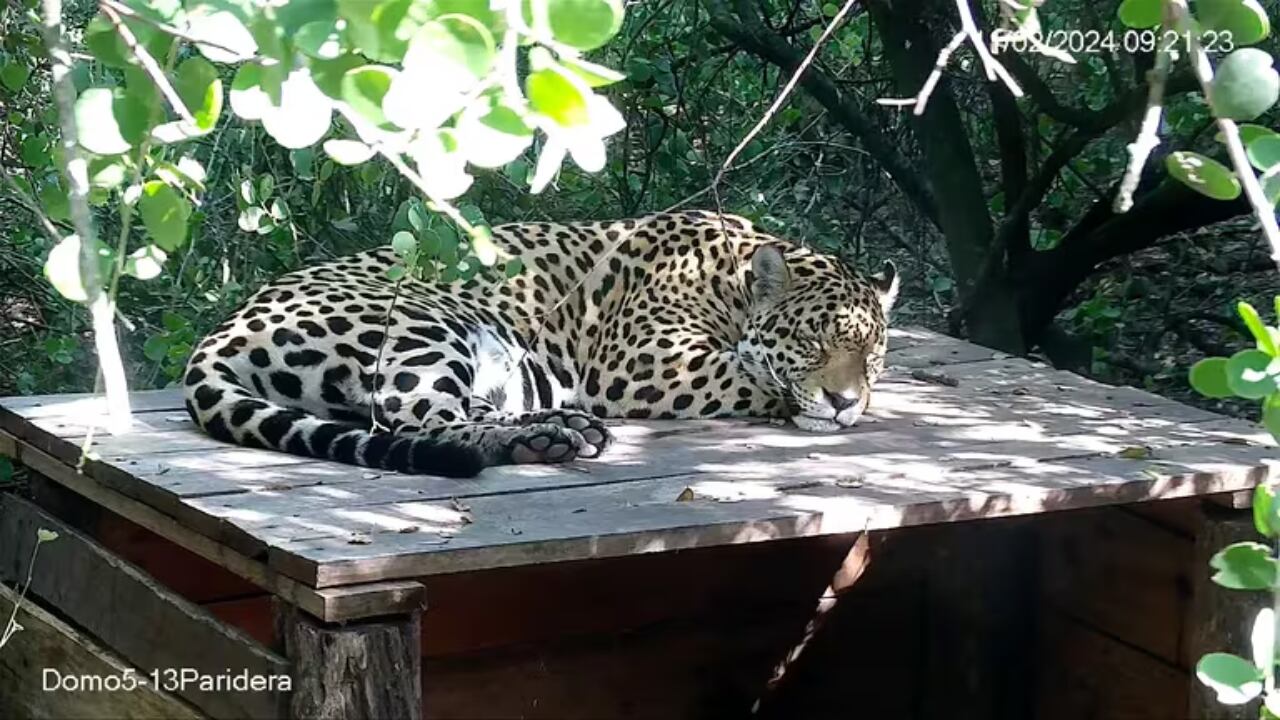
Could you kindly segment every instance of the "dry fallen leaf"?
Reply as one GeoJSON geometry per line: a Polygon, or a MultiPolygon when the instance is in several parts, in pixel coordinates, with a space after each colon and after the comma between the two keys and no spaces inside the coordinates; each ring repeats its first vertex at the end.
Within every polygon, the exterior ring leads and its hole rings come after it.
{"type": "Polygon", "coordinates": [[[360,545],[372,544],[372,539],[369,535],[360,533],[354,533],[347,538],[347,544],[360,545]]]}
{"type": "Polygon", "coordinates": [[[410,534],[418,532],[420,528],[418,525],[409,525],[402,528],[397,531],[402,534],[410,534]]]}
{"type": "Polygon", "coordinates": [[[686,502],[694,500],[696,496],[694,492],[691,488],[687,487],[676,497],[676,502],[686,502]]]}
{"type": "Polygon", "coordinates": [[[1132,446],[1124,448],[1116,454],[1123,458],[1137,460],[1149,459],[1152,455],[1151,448],[1144,446],[1132,446]]]}

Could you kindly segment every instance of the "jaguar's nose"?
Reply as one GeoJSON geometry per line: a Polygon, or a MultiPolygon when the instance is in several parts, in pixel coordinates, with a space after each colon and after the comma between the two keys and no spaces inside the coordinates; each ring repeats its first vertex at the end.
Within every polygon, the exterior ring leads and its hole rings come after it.
{"type": "Polygon", "coordinates": [[[824,388],[823,393],[826,400],[834,409],[837,414],[857,403],[857,398],[850,398],[841,393],[836,393],[824,388]]]}

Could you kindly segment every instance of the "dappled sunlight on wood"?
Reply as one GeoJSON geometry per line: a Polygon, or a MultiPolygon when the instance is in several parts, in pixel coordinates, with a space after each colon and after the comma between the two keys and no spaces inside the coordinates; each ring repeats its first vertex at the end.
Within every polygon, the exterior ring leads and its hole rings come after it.
{"type": "MultiPolygon", "coordinates": [[[[1112,387],[925,331],[910,329],[894,333],[889,371],[862,422],[839,434],[809,434],[771,420],[659,422],[610,421],[617,442],[602,458],[569,464],[490,468],[473,480],[410,476],[225,445],[193,431],[174,390],[138,394],[140,432],[98,438],[89,473],[153,503],[247,556],[266,556],[280,571],[308,581],[351,582],[526,563],[646,552],[1026,513],[1244,489],[1268,476],[1275,453],[1268,435],[1248,423],[1208,413],[1130,388],[1112,387]]],[[[5,401],[0,423],[66,460],[74,458],[85,427],[95,423],[93,400],[48,398],[5,401]]]]}

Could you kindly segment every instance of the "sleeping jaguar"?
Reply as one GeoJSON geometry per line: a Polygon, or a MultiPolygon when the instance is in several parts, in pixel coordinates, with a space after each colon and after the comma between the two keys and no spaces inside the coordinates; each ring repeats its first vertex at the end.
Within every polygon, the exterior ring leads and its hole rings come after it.
{"type": "Polygon", "coordinates": [[[469,477],[494,464],[566,461],[599,455],[611,440],[599,418],[690,418],[785,415],[806,431],[831,432],[854,424],[868,405],[872,386],[884,370],[888,314],[900,284],[891,262],[876,276],[863,278],[832,257],[785,243],[753,228],[748,220],[700,211],[607,222],[506,224],[492,228],[498,251],[521,258],[525,270],[509,279],[494,270],[454,282],[387,279],[398,259],[389,247],[349,256],[290,273],[257,291],[240,310],[203,340],[189,362],[184,379],[187,410],[200,428],[224,441],[403,472],[469,477]]]}

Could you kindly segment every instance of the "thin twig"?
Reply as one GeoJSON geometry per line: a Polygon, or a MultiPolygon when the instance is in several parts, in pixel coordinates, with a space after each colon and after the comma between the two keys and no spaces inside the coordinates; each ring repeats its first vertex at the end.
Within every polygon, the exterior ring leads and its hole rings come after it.
{"type": "Polygon", "coordinates": [[[223,45],[215,41],[194,36],[188,32],[174,26],[139,13],[116,0],[99,0],[99,5],[104,11],[108,8],[129,19],[145,24],[173,37],[189,42],[222,51],[245,60],[251,60],[251,57],[244,57],[243,48],[238,49],[223,45]]]}
{"type": "Polygon", "coordinates": [[[928,100],[940,79],[952,55],[960,46],[966,37],[964,31],[958,31],[953,36],[950,42],[939,52],[933,69],[914,98],[898,99],[879,99],[878,103],[884,105],[914,105],[914,114],[918,116],[923,114],[927,106],[928,100]]]}
{"type": "Polygon", "coordinates": [[[199,125],[173,87],[156,61],[137,39],[130,28],[124,22],[120,14],[108,0],[103,0],[100,6],[103,13],[113,24],[116,31],[169,104],[180,118],[194,127],[199,125]]]}
{"type": "MultiPolygon", "coordinates": [[[[1150,155],[1160,143],[1158,134],[1163,110],[1163,101],[1172,59],[1166,43],[1162,41],[1158,43],[1154,66],[1148,73],[1148,100],[1139,134],[1128,146],[1130,161],[1121,180],[1119,189],[1114,201],[1113,208],[1116,213],[1125,213],[1134,205],[1133,196],[1140,181],[1142,171],[1150,155]]],[[[1161,38],[1168,28],[1170,19],[1167,15],[1161,25],[1161,38]]]]}
{"type": "Polygon", "coordinates": [[[114,324],[114,312],[110,296],[104,292],[99,269],[100,261],[88,198],[89,186],[87,163],[78,146],[78,131],[75,115],[76,90],[71,76],[72,62],[67,50],[62,25],[62,0],[43,0],[43,20],[42,29],[51,64],[51,79],[59,118],[64,157],[63,171],[68,182],[68,198],[72,223],[80,240],[80,277],[90,310],[96,349],[104,379],[108,412],[108,427],[113,433],[126,431],[132,422],[127,383],[114,324]]]}
{"type": "Polygon", "coordinates": [[[713,194],[725,175],[732,167],[734,161],[746,147],[764,128],[772,119],[789,97],[807,69],[811,65],[820,49],[831,34],[843,21],[845,17],[855,4],[857,0],[847,0],[824,29],[808,53],[794,71],[791,77],[762,117],[729,154],[711,183],[713,194]]]}
{"type": "Polygon", "coordinates": [[[16,183],[1,164],[0,167],[0,178],[9,190],[15,200],[32,214],[39,222],[46,235],[55,243],[61,240],[63,235],[35,200],[16,183]]]}
{"type": "Polygon", "coordinates": [[[963,30],[969,37],[975,50],[981,61],[989,81],[1000,79],[1015,97],[1023,97],[1023,91],[1012,76],[990,52],[982,35],[974,19],[968,0],[956,0],[956,5],[963,30]]]}

